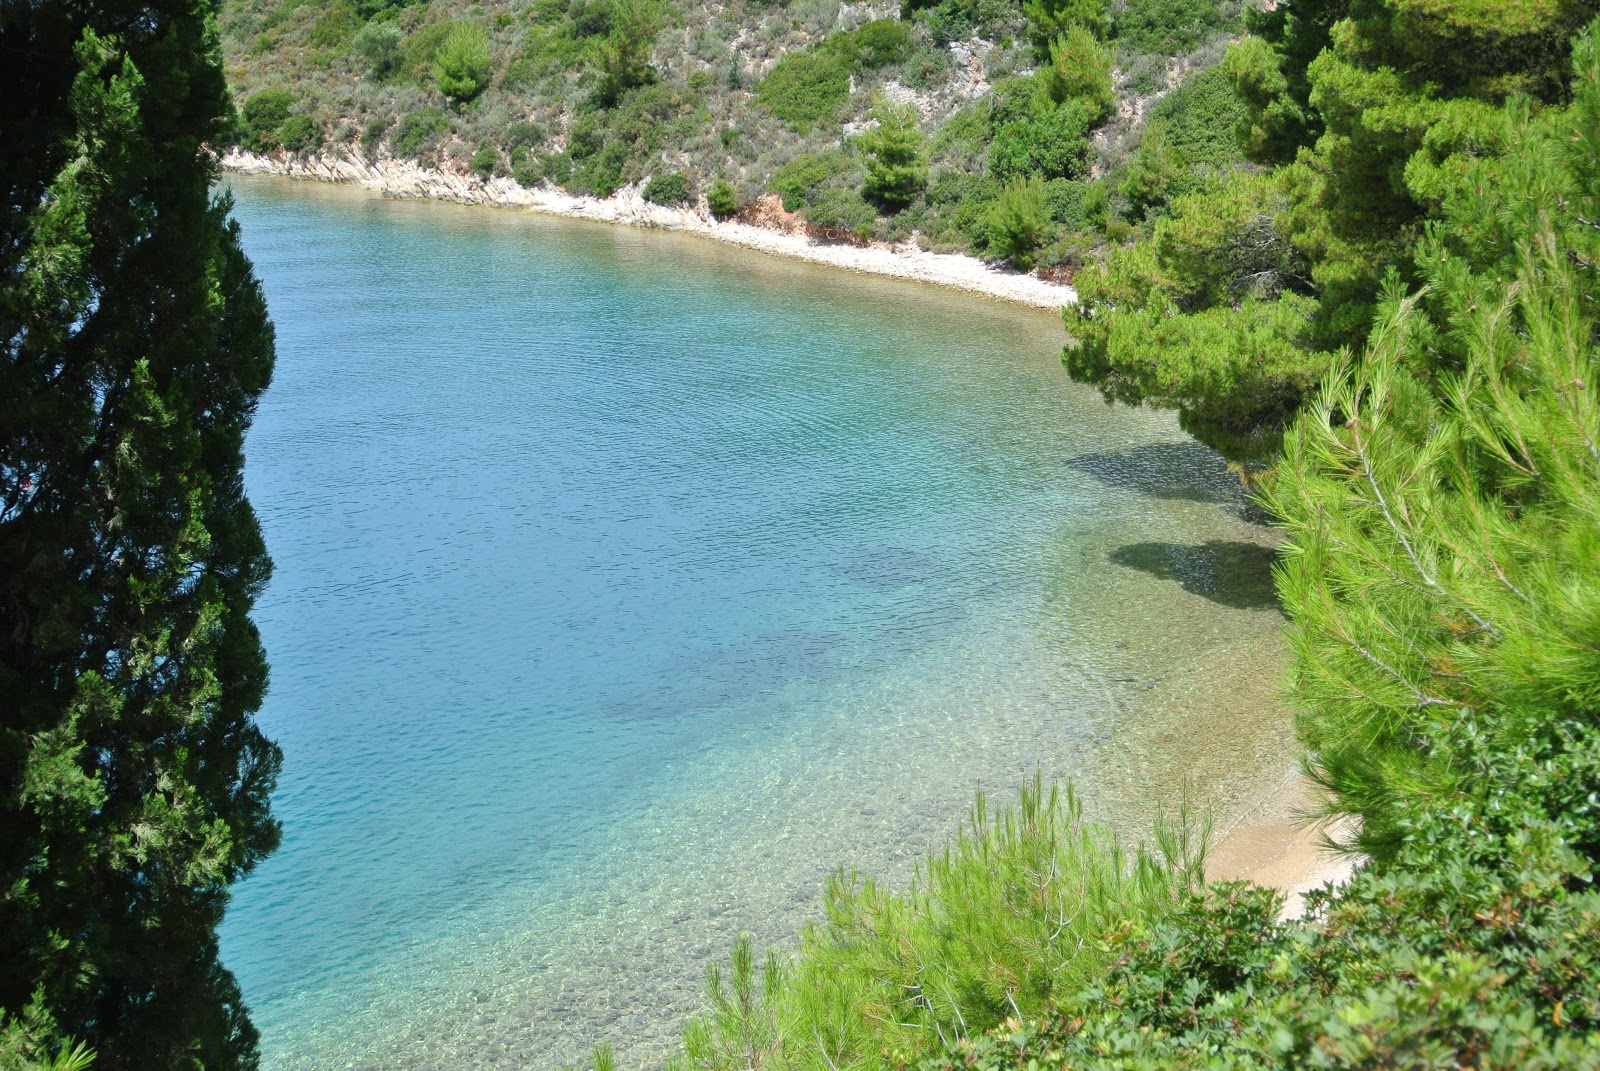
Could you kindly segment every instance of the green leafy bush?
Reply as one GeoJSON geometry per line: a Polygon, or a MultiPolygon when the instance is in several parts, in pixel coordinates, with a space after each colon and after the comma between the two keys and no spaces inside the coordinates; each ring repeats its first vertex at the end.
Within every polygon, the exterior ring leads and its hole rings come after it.
{"type": "Polygon", "coordinates": [[[1120,43],[1137,51],[1167,56],[1189,52],[1224,22],[1217,0],[1127,0],[1113,18],[1114,33],[1120,43]]]}
{"type": "Polygon", "coordinates": [[[1162,830],[1159,852],[1126,851],[1108,831],[1085,822],[1071,793],[1045,792],[1036,779],[1015,807],[991,813],[981,795],[964,830],[943,853],[928,856],[903,894],[843,872],[830,879],[825,894],[826,920],[808,927],[793,958],[770,953],[759,970],[748,939],[736,943],[729,974],[713,968],[707,986],[712,1008],[687,1028],[680,1071],[740,1071],[799,1067],[880,1068],[911,1065],[940,1051],[940,1040],[972,1036],[1016,1014],[1038,1014],[1103,971],[1107,936],[1131,925],[1149,925],[1186,903],[1199,881],[1204,849],[1174,829],[1162,830]]]}
{"type": "Polygon", "coordinates": [[[440,139],[449,131],[449,119],[442,109],[435,107],[427,107],[404,116],[397,125],[390,139],[391,152],[398,158],[407,159],[419,158],[433,151],[438,146],[440,139]]]}
{"type": "Polygon", "coordinates": [[[389,126],[382,118],[369,120],[363,130],[360,141],[361,149],[369,159],[376,157],[389,126]]]}
{"type": "Polygon", "coordinates": [[[836,33],[814,48],[783,55],[757,87],[756,101],[794,128],[804,133],[820,122],[834,118],[849,95],[850,78],[854,72],[878,69],[907,59],[915,49],[915,39],[909,26],[893,20],[879,20],[867,23],[853,31],[836,33]]]}
{"type": "Polygon", "coordinates": [[[738,210],[739,206],[737,194],[734,188],[725,177],[719,176],[706,191],[707,205],[711,212],[718,218],[724,218],[734,215],[738,210]]]}
{"type": "Polygon", "coordinates": [[[832,118],[848,96],[852,67],[845,57],[833,51],[822,49],[787,54],[776,63],[757,87],[756,100],[774,115],[803,133],[821,121],[832,118]]]}
{"type": "Polygon", "coordinates": [[[1089,149],[1087,135],[1092,125],[1090,112],[1081,102],[1073,101],[1045,112],[1007,123],[996,132],[989,151],[989,166],[992,173],[1004,183],[1032,176],[1044,179],[1076,177],[1086,169],[1089,149]]]}
{"type": "Polygon", "coordinates": [[[1112,75],[1114,57],[1110,50],[1098,42],[1088,30],[1080,26],[1073,26],[1051,43],[1049,62],[1042,67],[1034,79],[1040,96],[1039,103],[1045,108],[1072,103],[1082,108],[1092,126],[1109,115],[1114,102],[1112,75]]]}
{"type": "Polygon", "coordinates": [[[815,200],[824,190],[847,176],[853,179],[861,173],[859,160],[839,150],[826,150],[821,152],[804,154],[793,159],[778,169],[768,184],[768,189],[781,197],[785,211],[796,211],[815,200]]]}
{"type": "Polygon", "coordinates": [[[289,117],[282,122],[278,128],[278,138],[282,147],[289,152],[308,152],[321,148],[324,139],[322,127],[310,115],[298,114],[289,117]]]}
{"type": "Polygon", "coordinates": [[[644,199],[652,203],[665,206],[681,205],[690,199],[690,190],[687,178],[680,173],[669,173],[653,175],[643,188],[642,195],[644,199]]]}
{"type": "Polygon", "coordinates": [[[278,129],[290,115],[297,101],[296,95],[279,87],[258,92],[247,99],[241,109],[241,143],[245,148],[258,152],[266,152],[282,147],[278,129]]]}
{"type": "Polygon", "coordinates": [[[857,138],[857,145],[866,156],[866,175],[862,190],[866,198],[893,210],[909,205],[926,187],[928,172],[922,149],[923,143],[914,109],[880,101],[873,113],[878,125],[857,138]]]}
{"type": "Polygon", "coordinates": [[[439,90],[448,98],[458,103],[467,102],[477,97],[488,86],[490,71],[490,57],[488,32],[482,25],[475,23],[456,23],[443,41],[432,63],[432,73],[439,90]]]}
{"type": "Polygon", "coordinates": [[[365,61],[369,78],[380,80],[390,75],[394,70],[401,53],[402,34],[399,28],[390,22],[371,22],[357,33],[351,43],[353,48],[365,61]]]}
{"type": "Polygon", "coordinates": [[[505,161],[500,152],[494,145],[486,143],[478,148],[470,160],[468,165],[471,171],[481,179],[487,179],[497,174],[503,174],[505,169],[505,161]]]}
{"type": "Polygon", "coordinates": [[[1180,155],[1189,166],[1221,170],[1233,166],[1242,159],[1236,135],[1239,126],[1247,120],[1248,111],[1221,68],[1213,67],[1191,78],[1161,99],[1151,111],[1146,125],[1160,125],[1168,146],[1180,155]]]}
{"type": "Polygon", "coordinates": [[[1051,219],[1046,205],[1044,184],[1036,175],[1007,185],[991,208],[988,219],[988,246],[991,253],[1018,269],[1027,270],[1033,267],[1037,251],[1052,235],[1051,219]]]}

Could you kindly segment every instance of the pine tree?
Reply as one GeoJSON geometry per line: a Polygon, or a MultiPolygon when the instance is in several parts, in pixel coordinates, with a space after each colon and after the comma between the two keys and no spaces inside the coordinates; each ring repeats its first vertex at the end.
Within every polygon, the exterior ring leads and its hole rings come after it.
{"type": "Polygon", "coordinates": [[[273,364],[273,332],[225,200],[210,193],[216,169],[204,146],[224,142],[230,112],[209,0],[8,5],[0,18],[0,126],[6,206],[0,234],[0,590],[0,1042],[24,1064],[49,1065],[74,1037],[98,1051],[98,1069],[253,1068],[256,1038],[232,976],[219,964],[216,935],[229,888],[278,842],[268,802],[281,757],[251,719],[267,687],[267,662],[248,613],[271,568],[242,484],[242,441],[273,364]]]}
{"type": "Polygon", "coordinates": [[[928,172],[922,149],[922,136],[917,127],[915,112],[908,107],[900,107],[881,101],[873,110],[878,126],[860,136],[858,143],[867,156],[863,193],[868,198],[892,210],[908,206],[926,187],[928,172]]]}

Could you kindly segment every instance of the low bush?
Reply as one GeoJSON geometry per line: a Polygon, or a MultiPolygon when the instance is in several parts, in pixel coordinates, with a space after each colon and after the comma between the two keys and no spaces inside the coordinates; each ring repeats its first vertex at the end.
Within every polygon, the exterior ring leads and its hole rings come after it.
{"type": "Polygon", "coordinates": [[[642,194],[645,200],[658,205],[673,206],[685,203],[690,199],[690,190],[687,178],[680,173],[669,173],[653,175],[643,188],[642,194]]]}
{"type": "Polygon", "coordinates": [[[1077,177],[1086,169],[1089,149],[1087,136],[1093,124],[1089,111],[1079,102],[1071,102],[1041,113],[1007,123],[997,131],[990,147],[989,166],[992,173],[1003,182],[1011,182],[1032,176],[1044,179],[1077,177]]]}
{"type": "Polygon", "coordinates": [[[320,125],[310,115],[299,114],[288,117],[278,126],[278,138],[282,147],[289,152],[308,152],[320,149],[324,140],[324,133],[320,125]]]}
{"type": "Polygon", "coordinates": [[[1169,56],[1189,52],[1224,22],[1217,0],[1126,0],[1120,10],[1113,17],[1114,34],[1120,44],[1140,52],[1169,56]]]}
{"type": "Polygon", "coordinates": [[[706,191],[707,205],[711,212],[720,219],[736,214],[739,207],[737,194],[734,188],[725,177],[719,176],[706,191]]]}
{"type": "Polygon", "coordinates": [[[488,86],[490,72],[490,57],[488,33],[484,27],[476,23],[456,23],[443,40],[432,64],[433,78],[441,93],[451,100],[460,103],[473,100],[488,86]]]}
{"type": "Polygon", "coordinates": [[[390,150],[395,157],[405,159],[420,158],[434,151],[442,138],[449,131],[449,119],[443,110],[437,107],[428,107],[406,115],[398,123],[390,139],[390,150]]]}
{"type": "Polygon", "coordinates": [[[505,161],[500,152],[494,145],[485,143],[479,147],[469,161],[469,169],[481,179],[487,179],[495,175],[505,173],[505,161]]]}
{"type": "Polygon", "coordinates": [[[1036,175],[1026,179],[1014,181],[1004,189],[990,210],[987,229],[989,253],[1022,271],[1034,267],[1036,253],[1053,234],[1050,214],[1047,208],[1044,184],[1036,175]]]}
{"type": "Polygon", "coordinates": [[[796,157],[778,169],[768,184],[768,189],[781,197],[785,211],[796,211],[813,202],[828,186],[839,184],[846,176],[855,181],[861,175],[861,165],[858,159],[838,150],[827,150],[796,157]]]}
{"type": "Polygon", "coordinates": [[[266,152],[282,147],[278,129],[288,118],[297,101],[295,94],[283,89],[273,88],[258,92],[247,99],[240,110],[241,127],[240,142],[246,148],[256,152],[266,152]]]}
{"type": "Polygon", "coordinates": [[[1037,1014],[1100,975],[1107,963],[1109,936],[1133,928],[1148,928],[1189,901],[1199,886],[1204,844],[1175,827],[1162,829],[1158,851],[1126,851],[1108,831],[1085,822],[1070,792],[1045,791],[1036,779],[1014,807],[991,813],[980,795],[967,826],[950,846],[921,863],[910,888],[901,894],[843,871],[829,880],[824,896],[826,919],[807,928],[794,957],[769,954],[760,966],[747,938],[736,943],[729,973],[714,968],[707,983],[711,1008],[685,1030],[685,1055],[674,1064],[681,1071],[762,1071],[781,1068],[880,1068],[911,1065],[940,1051],[942,1039],[973,1037],[1015,1015],[1037,1014]]]}

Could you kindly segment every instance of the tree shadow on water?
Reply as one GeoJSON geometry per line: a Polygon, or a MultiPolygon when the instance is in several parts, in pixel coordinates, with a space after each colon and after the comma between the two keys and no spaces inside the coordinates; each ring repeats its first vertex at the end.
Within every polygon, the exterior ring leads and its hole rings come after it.
{"type": "Polygon", "coordinates": [[[1245,500],[1237,478],[1227,470],[1226,463],[1219,455],[1193,440],[1148,443],[1125,449],[1081,456],[1068,462],[1068,467],[1096,478],[1109,485],[1157,498],[1239,505],[1245,500]]]}
{"type": "Polygon", "coordinates": [[[1217,604],[1236,609],[1275,609],[1279,604],[1270,569],[1278,554],[1274,548],[1249,542],[1211,540],[1199,545],[1153,542],[1125,545],[1108,556],[1116,564],[1142,571],[1162,579],[1176,581],[1187,591],[1204,597],[1217,604]]]}

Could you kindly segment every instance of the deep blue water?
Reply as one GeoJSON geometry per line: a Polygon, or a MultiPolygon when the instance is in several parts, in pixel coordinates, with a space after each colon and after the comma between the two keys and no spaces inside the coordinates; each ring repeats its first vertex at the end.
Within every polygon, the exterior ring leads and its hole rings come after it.
{"type": "Polygon", "coordinates": [[[1164,534],[1190,542],[1243,526],[1231,478],[1159,413],[1110,409],[1061,373],[1059,318],[908,284],[863,279],[674,236],[449,206],[400,203],[269,180],[234,180],[238,214],[278,329],[279,366],[248,443],[248,484],[277,566],[257,615],[274,669],[263,722],[287,754],[275,810],[285,825],[284,847],[237,891],[223,945],[262,1030],[268,1067],[543,1066],[576,1058],[600,1036],[651,1056],[693,1004],[699,972],[743,928],[777,940],[814,908],[817,877],[837,861],[894,869],[951,828],[975,785],[1010,786],[1034,769],[1071,773],[1120,715],[1110,630],[1092,621],[1117,603],[1100,551],[1164,534]]]}

